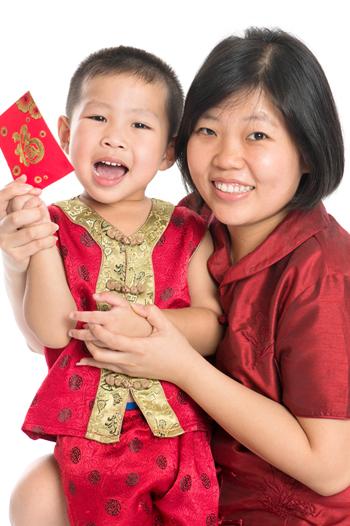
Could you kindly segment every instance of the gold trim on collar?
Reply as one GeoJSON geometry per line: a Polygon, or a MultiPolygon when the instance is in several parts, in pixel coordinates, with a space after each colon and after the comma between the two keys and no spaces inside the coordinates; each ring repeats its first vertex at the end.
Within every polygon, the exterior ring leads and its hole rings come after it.
{"type": "MultiPolygon", "coordinates": [[[[102,252],[101,265],[95,292],[112,290],[121,295],[131,303],[153,304],[155,290],[152,257],[153,250],[168,225],[174,208],[173,204],[153,199],[150,213],[145,223],[131,236],[124,236],[119,230],[104,219],[100,215],[77,198],[56,203],[73,222],[85,228],[100,247],[102,252]]],[[[161,383],[157,380],[134,378],[102,369],[95,400],[85,437],[104,443],[113,443],[119,440],[124,415],[129,393],[131,394],[147,421],[154,435],[160,437],[170,437],[182,434],[183,430],[164,393],[161,383]]],[[[98,304],[98,310],[107,310],[110,306],[106,304],[98,304]]]]}

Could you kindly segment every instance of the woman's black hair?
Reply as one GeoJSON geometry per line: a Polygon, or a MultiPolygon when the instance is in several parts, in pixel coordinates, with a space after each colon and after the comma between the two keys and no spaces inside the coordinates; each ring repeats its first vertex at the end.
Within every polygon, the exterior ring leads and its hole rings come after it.
{"type": "Polygon", "coordinates": [[[179,166],[187,188],[195,190],[188,167],[186,150],[188,141],[201,115],[209,109],[216,106],[229,97],[258,90],[262,91],[282,114],[287,128],[299,151],[308,170],[302,177],[296,193],[288,205],[288,209],[306,209],[311,208],[337,188],[342,178],[344,167],[344,148],[341,128],[334,100],[326,77],[319,63],[311,51],[298,38],[278,29],[248,28],[243,38],[232,36],[223,40],[214,48],[205,61],[192,82],[186,99],[183,118],[176,145],[176,152],[179,166]]]}

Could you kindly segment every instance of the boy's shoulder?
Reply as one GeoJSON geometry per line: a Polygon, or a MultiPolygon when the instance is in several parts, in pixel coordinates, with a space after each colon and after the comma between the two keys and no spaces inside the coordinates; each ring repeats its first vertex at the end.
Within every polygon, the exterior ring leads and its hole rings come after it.
{"type": "Polygon", "coordinates": [[[197,212],[192,209],[188,208],[181,200],[179,204],[175,205],[167,201],[162,200],[157,198],[151,198],[154,204],[153,208],[157,208],[157,210],[166,211],[169,213],[169,221],[178,227],[186,225],[189,226],[193,225],[197,225],[203,228],[207,228],[207,223],[197,212]]]}

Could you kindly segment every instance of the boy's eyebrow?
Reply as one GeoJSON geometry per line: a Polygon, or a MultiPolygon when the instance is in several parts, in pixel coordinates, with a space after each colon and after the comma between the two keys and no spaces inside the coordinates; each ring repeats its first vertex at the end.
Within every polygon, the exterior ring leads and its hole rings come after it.
{"type": "Polygon", "coordinates": [[[108,108],[110,108],[110,106],[109,104],[102,101],[100,101],[96,99],[91,99],[91,100],[87,102],[86,106],[96,105],[100,106],[104,106],[108,108]]]}
{"type": "MultiPolygon", "coordinates": [[[[151,110],[144,108],[131,108],[128,113],[139,113],[148,114],[154,117],[158,120],[160,120],[160,118],[156,113],[151,110]]],[[[105,102],[95,99],[91,99],[91,100],[87,102],[86,107],[97,105],[95,106],[103,106],[110,110],[111,106],[111,105],[105,102]]]]}
{"type": "Polygon", "coordinates": [[[139,113],[148,114],[154,117],[159,120],[160,120],[160,118],[156,113],[151,110],[144,108],[131,108],[130,111],[130,113],[139,113]]]}

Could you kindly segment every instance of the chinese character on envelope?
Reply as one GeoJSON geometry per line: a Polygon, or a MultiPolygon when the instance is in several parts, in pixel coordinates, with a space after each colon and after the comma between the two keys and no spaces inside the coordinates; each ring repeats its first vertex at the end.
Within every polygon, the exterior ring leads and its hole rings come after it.
{"type": "Polygon", "coordinates": [[[0,116],[0,146],[9,166],[14,179],[23,174],[27,174],[27,182],[37,187],[44,188],[73,171],[73,167],[51,133],[31,95],[29,91],[0,116]]]}

